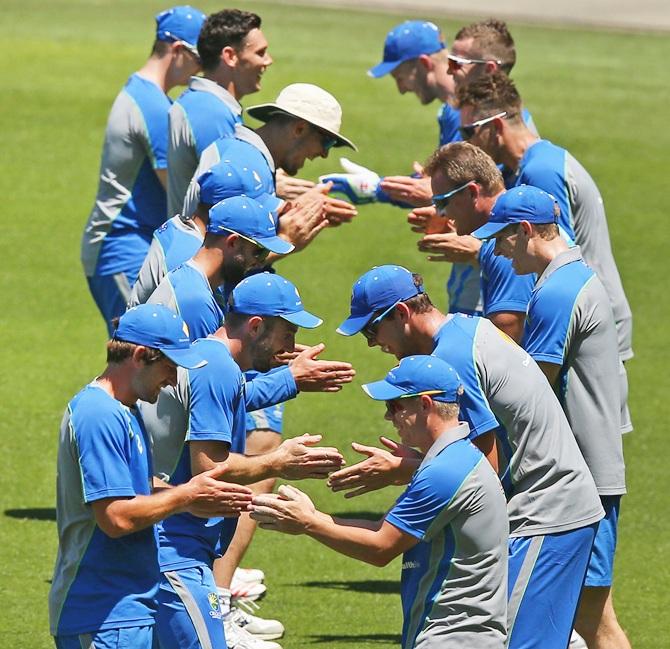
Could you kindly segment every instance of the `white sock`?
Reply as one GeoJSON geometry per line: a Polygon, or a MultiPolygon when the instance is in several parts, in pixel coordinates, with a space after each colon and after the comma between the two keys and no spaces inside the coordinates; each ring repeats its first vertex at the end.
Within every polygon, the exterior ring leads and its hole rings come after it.
{"type": "Polygon", "coordinates": [[[217,587],[221,612],[225,616],[230,612],[231,606],[231,592],[229,589],[221,587],[217,587]]]}

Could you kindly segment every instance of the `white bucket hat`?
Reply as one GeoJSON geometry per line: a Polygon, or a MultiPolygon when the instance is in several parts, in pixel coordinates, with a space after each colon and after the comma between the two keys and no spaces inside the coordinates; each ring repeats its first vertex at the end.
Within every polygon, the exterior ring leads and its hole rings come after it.
{"type": "Polygon", "coordinates": [[[342,108],[334,96],[316,85],[304,83],[294,83],[284,88],[279,94],[275,102],[257,105],[246,109],[247,114],[254,118],[264,122],[268,121],[272,115],[280,112],[303,119],[333,136],[336,140],[335,147],[348,146],[354,150],[358,149],[351,141],[339,133],[342,117],[342,108]]]}

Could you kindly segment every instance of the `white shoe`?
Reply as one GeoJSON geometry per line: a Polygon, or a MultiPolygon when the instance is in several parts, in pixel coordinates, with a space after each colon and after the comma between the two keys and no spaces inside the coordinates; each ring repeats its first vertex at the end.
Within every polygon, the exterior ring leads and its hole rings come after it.
{"type": "Polygon", "coordinates": [[[282,649],[278,643],[274,642],[269,642],[254,636],[244,629],[240,627],[233,621],[232,616],[228,615],[223,621],[225,638],[228,649],[282,649]]]}
{"type": "Polygon", "coordinates": [[[265,640],[271,640],[281,638],[284,633],[284,626],[280,621],[271,619],[265,619],[251,614],[236,607],[233,607],[229,615],[233,622],[239,627],[250,633],[256,637],[265,640]]]}
{"type": "Polygon", "coordinates": [[[573,630],[571,636],[569,645],[569,649],[587,649],[587,645],[581,636],[577,632],[573,630]]]}
{"type": "Polygon", "coordinates": [[[266,593],[267,587],[261,583],[238,583],[232,582],[230,590],[232,595],[233,605],[237,600],[255,601],[261,598],[266,593]]]}
{"type": "Polygon", "coordinates": [[[232,584],[264,583],[265,575],[263,571],[259,569],[254,569],[236,568],[233,575],[232,584]]]}

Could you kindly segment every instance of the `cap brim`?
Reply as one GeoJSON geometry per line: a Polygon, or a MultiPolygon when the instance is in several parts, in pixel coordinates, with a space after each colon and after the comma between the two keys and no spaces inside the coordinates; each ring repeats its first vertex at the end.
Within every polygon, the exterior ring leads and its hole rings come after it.
{"type": "Polygon", "coordinates": [[[479,239],[486,239],[490,238],[494,236],[499,232],[503,230],[509,224],[507,223],[490,222],[472,232],[472,236],[479,239]]]}
{"type": "Polygon", "coordinates": [[[294,250],[295,246],[278,236],[273,237],[262,238],[256,238],[252,240],[258,244],[274,253],[282,255],[288,254],[294,250]]]}
{"type": "Polygon", "coordinates": [[[160,348],[163,354],[179,366],[189,369],[197,369],[202,367],[207,364],[207,360],[201,356],[190,347],[188,349],[160,348]]]}
{"type": "Polygon", "coordinates": [[[318,327],[322,324],[323,320],[304,310],[302,311],[286,314],[281,314],[280,317],[297,326],[302,328],[311,329],[318,327]]]}
{"type": "Polygon", "coordinates": [[[379,78],[384,76],[388,74],[404,61],[395,61],[393,62],[382,62],[375,66],[369,69],[367,73],[369,77],[375,78],[379,78]]]}
{"type": "Polygon", "coordinates": [[[358,151],[356,145],[347,138],[340,134],[335,132],[321,124],[316,123],[307,116],[294,112],[290,112],[273,103],[267,103],[253,106],[245,109],[246,114],[253,118],[263,122],[267,122],[273,114],[281,113],[302,119],[319,128],[331,135],[336,139],[335,147],[341,147],[345,146],[350,147],[353,151],[358,151]]]}
{"type": "Polygon", "coordinates": [[[284,201],[276,196],[267,193],[263,193],[259,195],[254,197],[253,197],[263,208],[267,210],[272,212],[276,212],[280,208],[284,201]]]}
{"type": "Polygon", "coordinates": [[[351,336],[357,334],[362,330],[372,317],[375,311],[372,312],[358,316],[351,316],[344,321],[337,329],[337,333],[346,336],[351,336]]]}
{"type": "Polygon", "coordinates": [[[404,396],[406,393],[396,386],[392,385],[385,380],[382,380],[366,384],[361,386],[368,396],[375,400],[381,401],[392,400],[404,396]]]}

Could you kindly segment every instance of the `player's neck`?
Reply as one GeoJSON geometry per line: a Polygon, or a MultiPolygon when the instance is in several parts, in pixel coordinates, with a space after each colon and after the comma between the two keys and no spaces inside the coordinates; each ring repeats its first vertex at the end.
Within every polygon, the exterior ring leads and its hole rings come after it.
{"type": "Polygon", "coordinates": [[[203,246],[192,259],[192,263],[202,271],[210,285],[213,291],[225,283],[225,279],[223,276],[224,254],[222,250],[216,247],[208,247],[203,246]]]}
{"type": "Polygon", "coordinates": [[[203,71],[203,77],[216,83],[232,95],[238,102],[242,97],[238,93],[234,80],[227,69],[220,66],[218,68],[208,71],[203,71]]]}
{"type": "Polygon", "coordinates": [[[412,333],[414,340],[415,354],[431,354],[435,346],[434,337],[447,320],[447,317],[436,308],[433,308],[427,312],[412,315],[412,333]]]}
{"type": "Polygon", "coordinates": [[[138,394],[132,389],[132,369],[127,361],[122,363],[112,363],[107,366],[105,370],[95,381],[97,385],[115,399],[129,407],[134,407],[138,399],[138,394]]]}
{"type": "Polygon", "coordinates": [[[224,325],[212,335],[226,344],[233,359],[243,372],[244,371],[251,369],[251,360],[245,352],[245,348],[241,337],[224,325]]]}
{"type": "Polygon", "coordinates": [[[138,75],[145,79],[154,83],[166,93],[176,84],[170,85],[169,78],[169,72],[171,57],[167,56],[159,57],[155,56],[151,56],[141,68],[137,72],[138,75]]]}
{"type": "Polygon", "coordinates": [[[519,167],[520,162],[528,149],[539,140],[538,136],[528,129],[525,125],[511,127],[509,133],[505,139],[505,143],[500,157],[500,161],[504,166],[515,172],[519,167]]]}
{"type": "Polygon", "coordinates": [[[557,236],[553,239],[549,240],[543,240],[538,237],[534,238],[533,263],[534,267],[533,271],[539,275],[543,273],[549,265],[556,257],[569,249],[569,246],[561,236],[557,236]]]}

